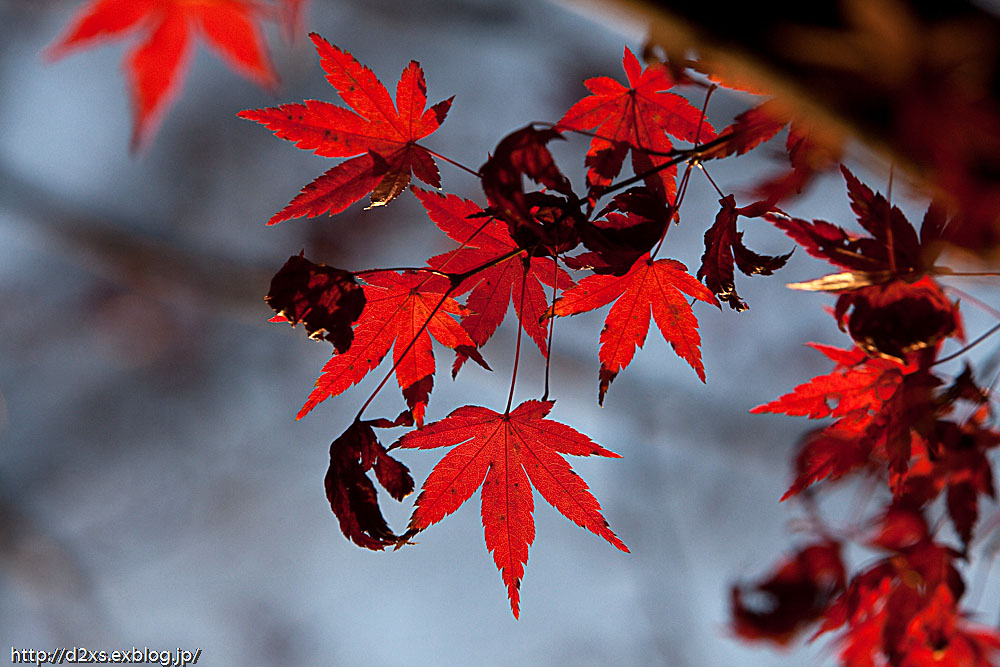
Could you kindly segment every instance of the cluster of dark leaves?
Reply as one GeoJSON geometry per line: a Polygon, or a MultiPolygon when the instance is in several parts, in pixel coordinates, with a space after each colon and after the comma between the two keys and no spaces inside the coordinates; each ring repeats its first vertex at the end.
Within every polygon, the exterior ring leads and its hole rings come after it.
{"type": "Polygon", "coordinates": [[[841,557],[842,541],[826,534],[821,542],[805,547],[750,589],[735,587],[732,594],[733,627],[740,636],[784,644],[819,623],[815,636],[839,629],[842,664],[989,665],[1000,655],[1000,637],[967,621],[957,607],[966,589],[955,562],[968,556],[983,497],[994,498],[993,470],[987,454],[1000,444],[1000,433],[992,425],[987,392],[977,384],[969,367],[950,382],[938,375],[936,363],[943,339],[962,336],[957,306],[949,302],[932,274],[945,222],[938,206],[930,206],[918,235],[900,211],[843,169],[852,206],[867,237],[850,234],[837,225],[819,220],[809,222],[770,212],[765,216],[812,254],[848,271],[801,284],[800,288],[841,292],[833,315],[857,344],[849,350],[812,344],[835,364],[833,371],[796,387],[794,391],[751,411],[757,413],[781,413],[835,421],[806,435],[795,460],[795,479],[782,500],[852,477],[867,476],[885,481],[891,496],[873,523],[875,532],[862,545],[882,555],[875,563],[848,579],[841,557]],[[927,517],[941,496],[960,548],[949,546],[929,529],[927,517]],[[956,420],[957,405],[968,406],[969,416],[956,420]]]}
{"type": "Polygon", "coordinates": [[[740,636],[752,640],[765,640],[783,645],[817,625],[813,638],[841,629],[840,660],[847,667],[859,667],[883,664],[925,666],[990,667],[1000,654],[1000,639],[992,629],[969,622],[956,607],[966,588],[955,563],[960,553],[934,539],[922,512],[902,505],[892,505],[876,520],[872,535],[864,545],[881,555],[875,562],[848,578],[839,541],[827,539],[804,547],[785,560],[771,575],[748,590],[732,588],[733,628],[740,636]]]}

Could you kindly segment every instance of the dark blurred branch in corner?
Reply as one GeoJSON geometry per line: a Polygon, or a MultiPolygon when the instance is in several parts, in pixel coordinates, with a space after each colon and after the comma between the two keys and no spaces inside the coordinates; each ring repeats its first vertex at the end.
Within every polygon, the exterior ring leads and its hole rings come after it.
{"type": "Polygon", "coordinates": [[[692,51],[720,75],[751,83],[784,99],[803,117],[831,125],[855,136],[931,186],[956,211],[957,244],[976,250],[1000,247],[1000,18],[965,0],[779,0],[724,4],[683,0],[569,0],[596,12],[624,13],[649,25],[649,46],[662,48],[672,62],[680,62],[692,51]]]}
{"type": "Polygon", "coordinates": [[[195,304],[217,316],[225,316],[247,323],[264,326],[270,313],[263,301],[274,267],[249,265],[210,251],[203,245],[183,245],[169,238],[160,238],[137,231],[138,225],[108,219],[55,198],[51,192],[21,178],[0,162],[0,208],[12,211],[11,219],[23,221],[41,236],[44,248],[126,290],[139,292],[175,304],[179,300],[189,307],[195,304]]]}

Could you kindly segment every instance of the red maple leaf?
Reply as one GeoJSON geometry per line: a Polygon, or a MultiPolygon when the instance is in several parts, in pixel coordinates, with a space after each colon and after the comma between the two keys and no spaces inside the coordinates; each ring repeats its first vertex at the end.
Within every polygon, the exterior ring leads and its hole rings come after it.
{"type": "Polygon", "coordinates": [[[957,398],[980,397],[970,378],[940,392],[941,380],[926,369],[927,355],[910,355],[911,363],[904,364],[893,358],[867,357],[859,349],[844,350],[813,344],[837,365],[833,372],[816,377],[780,398],[750,410],[755,414],[771,412],[820,419],[832,416],[839,419],[825,429],[808,434],[800,447],[796,465],[796,479],[782,500],[798,493],[811,484],[825,478],[835,480],[858,468],[866,467],[873,472],[881,472],[888,466],[890,486],[896,498],[905,497],[919,506],[933,499],[941,489],[945,478],[953,473],[956,485],[953,516],[960,531],[970,530],[969,521],[974,518],[976,493],[992,493],[992,487],[977,477],[973,488],[963,488],[960,484],[971,480],[966,469],[984,460],[980,451],[994,446],[997,437],[992,431],[970,428],[967,434],[939,418],[957,398]],[[919,468],[908,473],[913,457],[919,468]],[[933,465],[922,459],[929,454],[933,465]]]}
{"type": "Polygon", "coordinates": [[[719,137],[725,140],[716,147],[702,154],[702,159],[718,159],[733,155],[743,155],[759,145],[770,140],[789,123],[789,115],[779,101],[771,99],[736,116],[733,123],[719,133],[719,137]]]}
{"type": "MultiPolygon", "coordinates": [[[[237,72],[263,87],[273,89],[279,81],[268,56],[258,20],[274,17],[276,8],[262,3],[242,0],[92,0],[79,10],[65,34],[46,51],[46,57],[54,60],[72,51],[133,32],[141,33],[141,41],[127,56],[124,64],[133,100],[135,119],[132,140],[132,149],[140,148],[152,137],[165,111],[179,91],[192,51],[192,31],[200,32],[207,43],[237,72]]],[[[285,0],[287,20],[296,22],[302,0],[285,0]]]]}
{"type": "Polygon", "coordinates": [[[608,388],[619,372],[631,363],[636,347],[642,347],[649,328],[651,311],[665,340],[669,342],[676,353],[692,367],[704,383],[705,377],[701,356],[697,320],[684,294],[704,302],[720,306],[711,291],[690,275],[683,263],[670,259],[652,260],[647,253],[637,260],[630,271],[621,276],[607,275],[594,275],[586,277],[557,300],[552,310],[554,316],[566,316],[586,312],[613,303],[600,336],[599,401],[601,405],[608,388]]]}
{"type": "Polygon", "coordinates": [[[919,371],[915,365],[905,365],[896,360],[866,357],[854,365],[846,366],[844,362],[853,362],[857,354],[824,346],[813,346],[838,363],[833,372],[815,377],[775,400],[751,409],[752,414],[779,413],[818,419],[834,416],[839,420],[822,431],[810,435],[803,441],[797,460],[797,478],[782,499],[795,495],[811,484],[826,477],[836,480],[856,468],[867,464],[874,453],[886,457],[895,472],[904,472],[910,457],[911,428],[916,428],[928,406],[927,397],[933,383],[928,373],[919,371]]]}
{"type": "Polygon", "coordinates": [[[535,536],[531,486],[568,519],[602,537],[621,550],[628,552],[626,545],[611,531],[587,485],[560,455],[620,457],[566,425],[545,418],[555,402],[531,400],[521,404],[511,412],[502,414],[477,406],[461,406],[445,418],[406,435],[391,447],[427,449],[454,446],[435,467],[423,485],[405,538],[424,529],[455,511],[482,485],[482,515],[486,543],[506,584],[514,617],[519,616],[519,588],[530,546],[535,536]]]}
{"type": "MultiPolygon", "coordinates": [[[[423,204],[429,216],[442,231],[462,247],[429,259],[430,267],[453,273],[462,273],[507,256],[492,266],[476,273],[459,285],[456,295],[472,290],[466,304],[471,312],[462,318],[462,325],[476,345],[482,347],[494,333],[505,317],[509,305],[512,301],[521,326],[535,342],[544,356],[548,356],[545,326],[540,322],[548,306],[543,284],[566,289],[573,285],[572,278],[549,257],[528,257],[526,251],[511,255],[519,247],[510,236],[507,224],[495,218],[487,217],[477,204],[453,195],[444,195],[413,188],[413,192],[423,204]]],[[[456,372],[468,357],[460,351],[456,364],[456,372]]]]}
{"type": "Polygon", "coordinates": [[[765,213],[764,217],[784,231],[809,253],[848,270],[790,286],[802,290],[840,292],[835,313],[841,328],[847,330],[858,345],[870,353],[902,360],[908,353],[932,347],[948,336],[963,337],[957,309],[930,276],[946,227],[943,210],[932,202],[925,216],[919,236],[900,209],[862,183],[849,170],[841,166],[851,204],[859,223],[871,236],[851,234],[839,226],[822,220],[804,221],[776,212],[765,213]]]}
{"type": "Polygon", "coordinates": [[[821,419],[829,416],[842,417],[856,413],[877,413],[896,391],[903,379],[904,365],[892,360],[867,358],[865,362],[849,368],[835,370],[828,374],[815,377],[809,381],[795,387],[794,391],[766,404],[755,407],[750,412],[754,414],[771,413],[783,413],[794,416],[806,416],[811,419],[821,419]]]}
{"type": "MultiPolygon", "coordinates": [[[[608,185],[620,173],[626,152],[631,148],[634,173],[641,174],[669,161],[673,145],[668,135],[693,143],[709,141],[716,137],[715,131],[702,116],[701,112],[683,97],[666,91],[675,85],[666,67],[654,63],[644,70],[632,52],[625,47],[622,64],[630,87],[604,76],[588,79],[585,84],[592,94],[582,99],[571,107],[557,124],[558,129],[595,130],[587,156],[588,184],[592,191],[608,185]]],[[[665,201],[671,201],[676,191],[676,167],[669,167],[647,178],[645,183],[665,201]]]]}
{"type": "Polygon", "coordinates": [[[794,496],[813,483],[827,478],[834,481],[861,467],[878,463],[873,457],[877,454],[888,459],[894,471],[903,471],[910,456],[911,428],[916,426],[927,403],[921,388],[930,390],[926,375],[893,359],[869,358],[857,349],[845,350],[823,345],[811,345],[836,363],[835,371],[814,378],[775,400],[752,409],[751,414],[781,413],[818,419],[834,416],[839,420],[823,429],[810,433],[803,439],[796,460],[796,479],[780,500],[794,496]]]}
{"type": "Polygon", "coordinates": [[[822,632],[847,624],[848,628],[842,637],[841,661],[850,667],[876,664],[980,666],[992,665],[1000,647],[1000,639],[995,630],[975,626],[967,622],[956,605],[966,588],[955,562],[960,553],[934,540],[922,511],[895,505],[888,508],[881,518],[877,533],[870,542],[870,546],[889,551],[890,555],[853,577],[844,594],[832,605],[822,632]]]}
{"type": "Polygon", "coordinates": [[[268,225],[301,216],[314,217],[327,213],[333,216],[371,192],[371,206],[385,205],[408,187],[412,173],[433,187],[440,187],[440,176],[431,154],[415,142],[434,132],[444,120],[451,104],[451,98],[426,109],[426,87],[423,71],[417,61],[412,61],[402,73],[397,85],[395,106],[386,88],[373,72],[361,64],[349,53],[340,49],[313,32],[310,36],[315,45],[328,81],[351,110],[322,101],[307,100],[303,103],[239,112],[240,117],[261,123],[281,138],[295,143],[297,147],[324,157],[354,157],[332,168],[306,186],[288,205],[269,219],[268,225]]]}
{"type": "MultiPolygon", "coordinates": [[[[473,341],[452,315],[464,313],[464,307],[447,295],[448,283],[445,278],[413,272],[377,272],[363,275],[366,304],[354,331],[354,340],[347,352],[334,355],[325,366],[310,395],[298,414],[299,420],[325,399],[338,395],[359,382],[376,367],[393,346],[396,378],[416,423],[422,425],[424,411],[432,391],[435,368],[431,338],[452,349],[462,347],[471,352],[475,350],[473,341]]],[[[474,359],[482,363],[482,358],[475,354],[474,359]]]]}
{"type": "Polygon", "coordinates": [[[977,413],[961,424],[946,420],[938,420],[927,439],[918,439],[913,449],[913,462],[905,474],[902,495],[907,502],[920,505],[929,504],[945,490],[948,514],[966,549],[971,541],[979,512],[979,495],[995,498],[993,469],[987,454],[1000,443],[1000,433],[984,427],[985,416],[977,413]]]}
{"type": "Polygon", "coordinates": [[[933,589],[933,593],[926,598],[918,612],[907,618],[903,632],[899,633],[897,643],[886,652],[895,664],[912,665],[916,667],[992,667],[1000,657],[1000,637],[994,629],[969,623],[958,610],[955,597],[949,587],[943,584],[933,589]]]}
{"type": "Polygon", "coordinates": [[[808,221],[790,217],[781,213],[767,212],[764,217],[786,233],[810,254],[858,274],[855,283],[859,285],[863,276],[867,284],[887,281],[895,277],[908,276],[913,281],[932,264],[933,255],[929,254],[938,244],[943,222],[939,220],[940,208],[932,205],[925,220],[929,230],[919,238],[913,227],[899,208],[891,205],[881,193],[876,193],[862,183],[845,167],[841,166],[853,210],[859,223],[871,236],[865,236],[849,233],[839,226],[822,220],[808,221]]]}
{"type": "Polygon", "coordinates": [[[844,420],[822,429],[812,431],[804,437],[795,460],[796,479],[779,500],[783,501],[800,493],[809,486],[824,479],[832,482],[842,478],[851,472],[866,465],[871,455],[871,445],[867,440],[858,436],[856,425],[849,420],[844,420]]]}

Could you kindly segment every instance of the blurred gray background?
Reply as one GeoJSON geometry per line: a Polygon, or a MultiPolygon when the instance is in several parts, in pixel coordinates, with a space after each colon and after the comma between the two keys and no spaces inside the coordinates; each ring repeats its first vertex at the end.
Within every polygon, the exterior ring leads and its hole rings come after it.
{"type": "MultiPolygon", "coordinates": [[[[848,345],[823,309],[832,299],[785,290],[784,283],[821,276],[829,268],[798,253],[775,278],[736,278],[752,310],[738,315],[698,305],[708,382],[703,386],[653,329],[645,347],[611,388],[603,410],[597,407],[597,339],[606,310],[557,322],[553,363],[554,417],[624,456],[622,460],[572,460],[597,496],[612,527],[633,551],[628,556],[567,521],[536,495],[537,536],[522,585],[521,620],[513,620],[502,583],[484,544],[477,498],[419,538],[420,545],[388,553],[361,551],[343,538],[322,492],[330,442],[342,432],[389,364],[349,393],[324,403],[300,423],[293,419],[331,350],[284,325],[271,324],[263,299],[271,276],[292,253],[350,269],[413,264],[449,247],[409,195],[383,208],[264,227],[265,220],[333,162],[309,154],[234,115],[243,109],[313,98],[337,101],[306,38],[292,45],[269,33],[283,88],[274,98],[241,79],[200,46],[183,90],[149,149],[137,159],[127,154],[131,121],[118,42],[45,65],[39,53],[61,33],[79,2],[0,0],[0,340],[0,660],[7,648],[203,648],[200,664],[545,665],[795,665],[832,663],[836,651],[823,641],[781,652],[735,641],[727,629],[729,585],[765,574],[782,555],[808,538],[800,507],[777,501],[790,482],[789,459],[806,421],[748,414],[747,410],[830,368],[804,341],[848,345]]],[[[457,96],[445,126],[425,143],[474,168],[506,133],[534,120],[554,121],[585,93],[583,79],[603,74],[621,79],[622,44],[640,50],[644,29],[608,16],[531,1],[313,1],[305,24],[371,67],[390,90],[410,58],[426,70],[430,101],[457,96]]],[[[484,350],[494,374],[470,365],[450,381],[451,351],[435,348],[440,372],[427,414],[430,421],[471,400],[498,410],[505,402],[515,330],[510,320],[484,350]]],[[[663,253],[696,270],[719,197],[697,177],[663,253]]],[[[780,138],[749,159],[708,167],[722,187],[738,193],[780,167],[780,138]]],[[[980,563],[966,571],[978,620],[995,625],[1000,589],[988,566],[996,549],[987,536],[973,549],[980,563]]],[[[841,180],[831,175],[791,210],[848,224],[851,217],[841,180]]],[[[825,507],[834,526],[857,521],[843,507],[865,507],[863,491],[848,487],[832,493],[825,507]]],[[[786,252],[792,243],[760,222],[749,222],[746,241],[758,253],[786,252]]],[[[539,396],[543,362],[528,344],[515,400],[539,396]]],[[[475,180],[442,163],[444,190],[484,202],[475,180]]],[[[587,139],[571,138],[557,153],[578,186],[587,139]]],[[[749,100],[719,93],[709,115],[719,129],[749,100]]],[[[421,483],[440,453],[407,452],[401,457],[421,483]]],[[[367,415],[396,415],[403,403],[391,384],[367,415]]],[[[392,526],[402,529],[411,507],[382,500],[392,526]]],[[[876,188],[885,190],[888,172],[858,170],[876,188]]],[[[974,312],[966,323],[973,337],[992,323],[974,312]]],[[[911,219],[920,220],[925,201],[904,206],[911,219]]]]}

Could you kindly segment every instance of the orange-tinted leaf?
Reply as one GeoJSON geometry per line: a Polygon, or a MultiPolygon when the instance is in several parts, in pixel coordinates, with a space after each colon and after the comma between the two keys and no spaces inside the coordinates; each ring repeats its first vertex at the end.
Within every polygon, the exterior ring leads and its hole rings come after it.
{"type": "Polygon", "coordinates": [[[426,480],[418,497],[407,536],[424,529],[455,511],[482,485],[482,517],[487,545],[503,578],[515,617],[519,616],[519,588],[530,546],[535,535],[531,486],[568,519],[602,537],[624,552],[629,550],[610,529],[586,483],[573,471],[562,455],[619,457],[570,427],[545,418],[553,406],[551,401],[526,401],[508,414],[500,414],[486,408],[471,406],[459,407],[446,418],[405,435],[393,447],[429,449],[454,446],[436,466],[426,480]]]}
{"type": "Polygon", "coordinates": [[[692,367],[704,383],[705,377],[696,318],[684,295],[718,306],[718,302],[708,289],[689,274],[682,263],[671,259],[651,260],[647,254],[637,260],[631,270],[623,276],[595,275],[585,278],[561,296],[554,305],[553,315],[566,316],[589,311],[613,302],[600,337],[600,373],[599,402],[603,403],[606,391],[619,372],[631,363],[636,347],[642,347],[649,327],[651,311],[665,340],[669,342],[676,353],[692,367]]]}
{"type": "MultiPolygon", "coordinates": [[[[215,0],[211,2],[192,2],[188,0],[93,0],[80,9],[66,33],[46,51],[47,58],[56,59],[71,51],[132,32],[140,33],[139,42],[126,58],[125,67],[133,100],[135,119],[132,141],[133,150],[143,146],[154,134],[162,116],[179,91],[192,50],[191,33],[193,29],[203,34],[208,44],[237,72],[265,88],[274,88],[278,80],[267,54],[259,22],[271,17],[270,7],[245,0],[215,0]]],[[[283,0],[288,4],[300,4],[302,0],[283,0]]]]}
{"type": "Polygon", "coordinates": [[[411,174],[434,187],[440,187],[440,176],[431,155],[415,142],[434,132],[443,121],[451,105],[451,98],[425,109],[427,102],[423,69],[413,60],[404,70],[397,85],[395,106],[386,88],[371,71],[352,56],[313,33],[311,37],[319,55],[327,79],[350,109],[315,100],[269,108],[243,111],[238,116],[263,124],[280,138],[293,142],[299,148],[327,157],[356,157],[333,168],[311,183],[281,211],[271,217],[269,225],[300,216],[313,217],[326,213],[336,214],[371,192],[371,206],[384,205],[399,195],[410,182],[411,174]]]}

